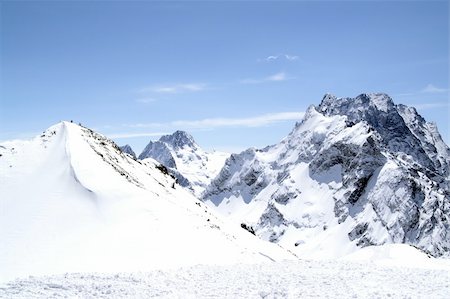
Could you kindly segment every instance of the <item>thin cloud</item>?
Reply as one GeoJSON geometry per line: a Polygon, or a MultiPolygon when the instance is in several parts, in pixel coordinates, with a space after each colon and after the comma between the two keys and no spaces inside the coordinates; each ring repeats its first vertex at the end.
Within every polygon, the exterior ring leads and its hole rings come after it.
{"type": "Polygon", "coordinates": [[[216,128],[233,127],[257,127],[270,126],[270,125],[287,121],[299,121],[303,116],[305,112],[281,112],[279,113],[270,113],[252,117],[242,118],[210,118],[198,120],[178,120],[166,123],[160,123],[138,124],[126,125],[127,127],[138,128],[145,128],[190,129],[208,130],[216,128]]]}
{"type": "Polygon", "coordinates": [[[442,102],[439,102],[435,103],[426,103],[414,105],[415,108],[421,110],[431,109],[442,108],[449,107],[449,103],[442,102]]]}
{"type": "Polygon", "coordinates": [[[270,55],[262,59],[257,60],[259,61],[272,62],[277,60],[284,59],[290,61],[295,61],[299,59],[299,56],[295,55],[285,54],[281,54],[277,55],[270,55]]]}
{"type": "Polygon", "coordinates": [[[442,88],[437,87],[432,84],[428,84],[425,88],[421,90],[421,92],[426,93],[443,93],[448,91],[448,89],[442,88]]]}
{"type": "Polygon", "coordinates": [[[173,94],[177,93],[196,92],[202,91],[206,89],[206,84],[200,83],[189,83],[187,84],[180,84],[162,85],[158,85],[146,87],[139,90],[140,93],[150,93],[148,92],[163,94],[173,94]]]}
{"type": "Polygon", "coordinates": [[[284,72],[280,72],[280,73],[275,74],[266,78],[266,81],[284,81],[288,79],[285,73],[284,72]]]}
{"type": "Polygon", "coordinates": [[[395,97],[399,97],[416,96],[421,95],[425,93],[432,94],[445,93],[449,91],[449,89],[436,87],[436,86],[430,83],[427,86],[420,90],[412,92],[399,93],[394,95],[395,97]]]}
{"type": "Polygon", "coordinates": [[[157,101],[156,99],[152,98],[139,98],[135,100],[135,101],[139,103],[146,104],[151,103],[157,101]]]}
{"type": "Polygon", "coordinates": [[[400,93],[398,94],[394,94],[393,97],[400,97],[413,96],[416,94],[414,93],[400,93]]]}
{"type": "Polygon", "coordinates": [[[278,59],[279,57],[278,55],[274,56],[275,55],[270,55],[272,56],[269,56],[262,60],[269,61],[273,61],[278,59]]]}
{"type": "Polygon", "coordinates": [[[157,137],[165,135],[169,134],[168,133],[158,132],[146,132],[142,133],[115,133],[106,135],[110,138],[121,139],[140,137],[157,137]]]}
{"type": "Polygon", "coordinates": [[[267,126],[276,123],[292,120],[298,120],[305,115],[301,112],[284,112],[282,113],[267,114],[259,116],[246,118],[215,118],[192,121],[176,121],[172,123],[173,126],[178,127],[186,127],[198,129],[208,128],[229,127],[258,127],[267,126]]]}
{"type": "Polygon", "coordinates": [[[294,55],[290,55],[286,54],[284,56],[287,60],[294,61],[299,59],[299,56],[294,55]]]}
{"type": "Polygon", "coordinates": [[[258,79],[249,78],[241,80],[240,83],[245,84],[258,84],[268,82],[279,82],[288,80],[293,78],[288,77],[286,73],[284,72],[280,72],[264,78],[258,79]]]}

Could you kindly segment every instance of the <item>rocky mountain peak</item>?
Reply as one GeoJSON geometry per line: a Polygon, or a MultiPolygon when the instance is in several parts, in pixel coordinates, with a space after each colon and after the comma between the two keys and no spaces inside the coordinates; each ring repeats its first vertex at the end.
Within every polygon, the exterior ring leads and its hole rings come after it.
{"type": "Polygon", "coordinates": [[[373,128],[388,151],[396,153],[402,152],[413,157],[420,164],[435,172],[435,166],[430,157],[423,148],[420,139],[411,130],[412,127],[406,123],[412,119],[423,120],[414,109],[410,109],[403,106],[399,108],[387,94],[381,93],[363,93],[354,98],[349,97],[343,98],[337,98],[329,94],[325,95],[317,110],[325,116],[333,116],[337,115],[346,116],[349,125],[361,122],[365,122],[373,128]]]}
{"type": "Polygon", "coordinates": [[[337,98],[336,96],[329,94],[325,94],[320,105],[319,104],[318,110],[327,116],[334,115],[346,115],[352,118],[361,120],[363,118],[375,112],[379,112],[390,113],[395,111],[395,106],[391,98],[386,93],[363,93],[354,98],[347,97],[343,98],[337,98]]]}
{"type": "Polygon", "coordinates": [[[365,93],[352,98],[338,98],[331,94],[326,94],[319,105],[308,108],[302,121],[297,123],[293,131],[279,143],[263,150],[247,151],[231,156],[220,173],[212,182],[203,195],[203,199],[216,207],[223,214],[238,218],[262,238],[289,247],[299,253],[307,252],[312,248],[326,248],[327,237],[330,246],[339,238],[359,247],[389,243],[406,243],[411,244],[435,256],[448,256],[450,249],[450,239],[448,234],[450,189],[449,182],[450,149],[443,141],[435,125],[424,120],[415,109],[402,105],[396,105],[388,95],[381,93],[365,93]]]}
{"type": "Polygon", "coordinates": [[[175,149],[186,147],[190,147],[195,149],[198,148],[198,147],[193,137],[189,134],[187,132],[178,130],[172,134],[163,136],[158,140],[171,146],[175,149]]]}
{"type": "Polygon", "coordinates": [[[118,147],[122,150],[121,151],[130,155],[135,158],[136,158],[136,154],[135,153],[131,147],[131,146],[127,144],[123,146],[118,147]]]}
{"type": "Polygon", "coordinates": [[[140,160],[148,158],[152,158],[163,164],[165,166],[171,168],[176,168],[176,163],[169,148],[168,148],[166,143],[160,141],[156,141],[154,142],[150,141],[148,145],[144,148],[143,152],[138,156],[140,160]]]}

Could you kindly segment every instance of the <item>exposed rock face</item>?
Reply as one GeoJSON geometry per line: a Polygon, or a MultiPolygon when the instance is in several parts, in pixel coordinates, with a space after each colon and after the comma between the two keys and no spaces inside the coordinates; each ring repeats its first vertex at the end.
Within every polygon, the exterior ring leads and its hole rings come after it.
{"type": "Polygon", "coordinates": [[[176,164],[171,152],[168,146],[164,143],[160,141],[152,142],[151,140],[148,145],[144,148],[143,152],[139,155],[139,159],[141,160],[147,158],[152,158],[156,160],[165,166],[169,168],[175,168],[176,170],[176,164]]]}
{"type": "Polygon", "coordinates": [[[168,168],[169,173],[173,175],[177,180],[178,184],[189,189],[199,197],[206,187],[215,176],[223,165],[225,160],[228,156],[228,154],[217,152],[209,153],[201,149],[194,140],[192,136],[183,131],[176,131],[174,134],[162,136],[158,141],[150,141],[143,151],[139,156],[139,159],[153,158],[168,168]]]}
{"type": "Polygon", "coordinates": [[[172,148],[176,150],[177,149],[181,149],[187,147],[194,149],[198,149],[198,145],[195,142],[192,136],[186,132],[178,130],[171,135],[166,135],[161,137],[159,141],[163,143],[167,144],[172,148]]]}
{"type": "Polygon", "coordinates": [[[435,256],[450,255],[450,196],[449,179],[450,149],[442,140],[435,125],[427,122],[412,108],[402,105],[395,105],[387,94],[363,94],[353,98],[337,98],[327,93],[318,107],[311,106],[305,114],[304,118],[285,139],[278,144],[259,150],[251,149],[230,157],[221,171],[204,194],[204,200],[212,203],[225,213],[231,215],[252,226],[259,237],[288,246],[306,248],[308,243],[323,244],[334,238],[347,239],[351,244],[359,246],[388,243],[406,243],[414,245],[435,256]]]}
{"type": "Polygon", "coordinates": [[[132,149],[130,145],[126,144],[127,145],[121,146],[119,147],[121,151],[130,155],[134,158],[136,158],[136,154],[135,153],[132,149]]]}

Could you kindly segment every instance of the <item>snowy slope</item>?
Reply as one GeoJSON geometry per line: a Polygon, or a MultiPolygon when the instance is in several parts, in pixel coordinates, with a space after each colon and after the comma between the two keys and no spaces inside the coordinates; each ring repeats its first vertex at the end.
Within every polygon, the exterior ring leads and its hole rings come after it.
{"type": "Polygon", "coordinates": [[[206,152],[196,143],[191,135],[183,131],[177,131],[171,135],[162,136],[157,142],[150,141],[139,157],[139,159],[153,158],[161,163],[168,168],[171,173],[175,176],[181,185],[193,191],[196,196],[199,197],[212,180],[218,174],[229,154],[217,151],[211,152],[206,152]]]}
{"type": "Polygon", "coordinates": [[[297,124],[292,132],[278,144],[260,150],[250,149],[230,157],[221,171],[205,192],[204,200],[237,223],[244,223],[264,239],[279,243],[303,256],[312,257],[337,257],[354,251],[359,247],[389,243],[405,243],[414,245],[435,256],[448,256],[450,252],[450,198],[448,172],[450,158],[448,146],[443,143],[435,126],[424,121],[414,109],[394,104],[389,96],[382,94],[363,94],[355,98],[337,98],[327,93],[319,106],[309,108],[301,122],[297,124]]]}
{"type": "Polygon", "coordinates": [[[289,253],[277,246],[263,242],[238,226],[228,225],[215,216],[206,206],[174,182],[172,177],[165,174],[165,168],[154,160],[136,161],[122,152],[113,142],[90,130],[65,121],[48,129],[40,136],[28,141],[2,143],[0,149],[0,205],[0,281],[20,276],[92,271],[101,272],[134,271],[184,265],[247,262],[293,258],[289,253]]]}
{"type": "Polygon", "coordinates": [[[70,274],[46,277],[31,277],[14,281],[0,287],[0,298],[47,298],[51,297],[76,298],[246,298],[435,298],[448,298],[449,290],[450,264],[426,257],[415,249],[397,245],[393,246],[368,247],[360,251],[360,255],[347,257],[343,260],[317,261],[304,260],[272,263],[231,265],[219,266],[203,265],[172,270],[154,271],[143,273],[130,273],[102,274],[96,273],[70,274]],[[402,257],[410,258],[406,266],[397,264],[397,260],[406,260],[402,257]],[[368,256],[373,260],[367,261],[368,256]]]}

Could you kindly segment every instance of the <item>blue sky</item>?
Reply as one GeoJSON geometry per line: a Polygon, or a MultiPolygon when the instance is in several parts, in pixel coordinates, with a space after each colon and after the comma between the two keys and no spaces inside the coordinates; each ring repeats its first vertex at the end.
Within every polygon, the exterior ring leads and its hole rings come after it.
{"type": "Polygon", "coordinates": [[[275,143],[288,134],[310,104],[319,104],[324,94],[329,92],[341,97],[354,96],[364,92],[386,92],[398,103],[416,106],[421,114],[429,121],[435,121],[446,142],[450,142],[449,117],[449,10],[448,1],[370,1],[320,2],[298,1],[274,2],[197,2],[95,1],[48,2],[38,1],[0,2],[1,17],[0,140],[31,137],[60,120],[72,119],[115,139],[118,144],[129,143],[139,153],[150,139],[157,139],[159,134],[170,133],[178,129],[189,131],[203,148],[236,151],[252,146],[261,147],[275,143]]]}

